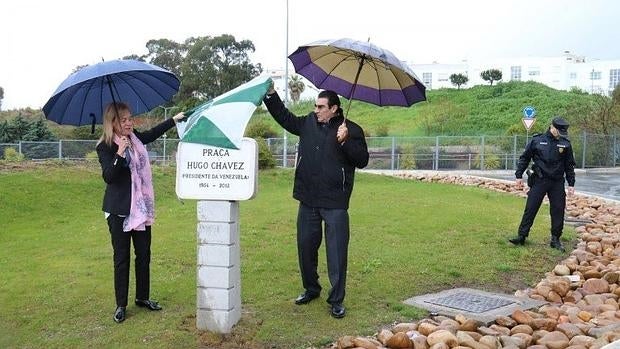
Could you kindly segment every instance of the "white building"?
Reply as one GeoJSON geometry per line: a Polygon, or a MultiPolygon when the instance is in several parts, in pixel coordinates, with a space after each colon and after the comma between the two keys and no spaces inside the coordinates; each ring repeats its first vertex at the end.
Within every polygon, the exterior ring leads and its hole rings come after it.
{"type": "Polygon", "coordinates": [[[599,93],[609,95],[620,82],[620,60],[588,60],[584,57],[565,51],[562,56],[552,57],[531,57],[479,60],[464,61],[457,64],[409,64],[428,89],[447,88],[454,88],[449,77],[453,74],[465,74],[469,79],[468,84],[461,86],[465,88],[488,83],[479,76],[482,71],[490,69],[499,69],[502,73],[502,81],[536,81],[559,90],[569,90],[573,88],[578,88],[589,93],[599,93]]]}

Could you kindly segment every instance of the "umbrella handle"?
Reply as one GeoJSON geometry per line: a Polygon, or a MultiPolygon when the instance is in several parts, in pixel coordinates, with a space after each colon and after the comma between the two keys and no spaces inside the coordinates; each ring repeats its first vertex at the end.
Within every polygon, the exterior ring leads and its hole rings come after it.
{"type": "Polygon", "coordinates": [[[94,134],[95,132],[95,130],[96,118],[94,113],[90,113],[89,116],[90,116],[92,120],[91,127],[91,134],[94,134]]]}

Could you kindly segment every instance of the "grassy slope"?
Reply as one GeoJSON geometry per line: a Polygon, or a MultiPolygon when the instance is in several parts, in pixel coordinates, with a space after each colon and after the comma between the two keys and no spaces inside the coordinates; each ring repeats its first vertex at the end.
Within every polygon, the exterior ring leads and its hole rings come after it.
{"type": "MultiPolygon", "coordinates": [[[[542,84],[534,82],[510,82],[492,86],[478,86],[468,89],[440,89],[427,92],[427,101],[415,104],[409,108],[395,107],[380,107],[357,101],[352,102],[349,114],[351,119],[363,126],[366,132],[373,136],[377,136],[377,130],[387,125],[389,136],[461,135],[502,135],[515,132],[525,134],[525,130],[522,124],[522,109],[527,106],[534,106],[537,111],[537,121],[531,132],[539,132],[547,127],[552,117],[556,115],[563,115],[575,105],[589,102],[591,96],[552,89],[542,84]],[[436,121],[434,129],[427,133],[425,123],[429,117],[436,121]]],[[[314,102],[303,102],[292,108],[299,116],[312,110],[314,102]]],[[[272,122],[266,113],[259,110],[253,118],[272,122]]],[[[346,110],[347,102],[343,100],[343,109],[346,110]]],[[[276,124],[272,123],[277,131],[281,129],[276,124]]]]}
{"type": "MultiPolygon", "coordinates": [[[[534,227],[529,248],[514,248],[505,241],[515,230],[523,208],[523,199],[477,188],[425,183],[365,174],[358,175],[350,212],[352,225],[346,305],[350,314],[341,321],[330,319],[324,293],[321,300],[302,307],[292,305],[292,300],[301,290],[298,273],[295,240],[296,201],[291,198],[292,176],[290,171],[278,170],[261,172],[258,198],[241,203],[242,290],[243,317],[232,333],[226,336],[195,332],[195,312],[196,214],[194,201],[179,203],[174,194],[174,168],[156,168],[157,220],[154,230],[152,270],[152,296],[164,304],[164,312],[152,313],[130,306],[127,321],[120,326],[112,322],[113,301],[111,249],[107,229],[99,208],[103,187],[97,167],[38,167],[23,171],[0,172],[0,269],[3,281],[0,288],[0,347],[116,347],[120,346],[193,347],[197,344],[227,348],[262,348],[266,342],[273,348],[301,348],[328,343],[345,334],[371,334],[383,325],[422,317],[425,313],[400,303],[410,296],[457,286],[468,286],[510,292],[532,285],[563,256],[547,247],[549,218],[544,207],[534,227]]],[[[323,248],[319,268],[324,288],[328,289],[323,248]]],[[[571,240],[575,235],[569,230],[565,236],[571,240]]]]}
{"type": "MultiPolygon", "coordinates": [[[[534,106],[537,111],[537,121],[531,132],[539,132],[545,129],[553,115],[564,115],[573,106],[590,102],[591,96],[552,89],[542,84],[534,82],[509,82],[491,86],[478,85],[469,89],[438,89],[427,92],[427,101],[416,104],[409,108],[395,107],[380,107],[353,100],[349,114],[351,119],[363,126],[366,132],[372,136],[376,136],[380,128],[387,127],[389,136],[461,135],[502,135],[508,133],[526,133],[522,124],[522,111],[525,106],[534,106]],[[428,130],[426,125],[429,118],[434,121],[434,128],[428,130]]],[[[259,107],[252,121],[260,119],[271,125],[274,131],[281,133],[281,129],[263,109],[259,107]]],[[[59,138],[72,138],[71,126],[58,126],[50,122],[49,126],[59,138]]],[[[298,115],[303,115],[313,109],[314,101],[304,101],[290,108],[298,115]]],[[[31,118],[41,117],[41,112],[37,110],[24,110],[21,115],[31,118]]],[[[15,111],[0,112],[0,122],[15,116],[15,111]]],[[[347,109],[348,101],[342,99],[344,111],[347,109]]]]}

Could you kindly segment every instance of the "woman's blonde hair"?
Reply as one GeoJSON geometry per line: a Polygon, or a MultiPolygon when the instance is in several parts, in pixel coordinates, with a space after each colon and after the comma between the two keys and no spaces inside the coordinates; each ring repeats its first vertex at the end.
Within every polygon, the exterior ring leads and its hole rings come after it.
{"type": "Polygon", "coordinates": [[[127,112],[132,113],[129,107],[126,103],[121,102],[111,103],[106,107],[103,118],[103,132],[101,137],[97,143],[105,142],[109,146],[111,146],[113,141],[114,135],[114,126],[116,125],[117,129],[120,129],[120,116],[123,112],[127,112]]]}

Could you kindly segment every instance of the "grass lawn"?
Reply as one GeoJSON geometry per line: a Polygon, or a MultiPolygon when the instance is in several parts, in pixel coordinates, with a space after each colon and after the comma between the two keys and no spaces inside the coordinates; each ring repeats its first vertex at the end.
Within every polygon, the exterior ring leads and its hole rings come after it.
{"type": "MultiPolygon", "coordinates": [[[[0,169],[0,348],[119,347],[191,348],[302,348],[325,345],[344,335],[369,335],[394,322],[414,320],[426,316],[426,312],[403,304],[403,300],[412,296],[454,287],[473,287],[489,291],[511,292],[533,285],[565,255],[547,247],[549,220],[547,207],[542,208],[526,248],[511,247],[506,239],[515,233],[524,205],[524,199],[478,188],[429,183],[358,173],[350,209],[351,233],[346,300],[347,316],[340,320],[332,319],[323,293],[320,300],[304,306],[295,306],[292,301],[302,290],[298,273],[295,234],[297,203],[291,196],[292,170],[271,170],[260,173],[258,194],[255,199],[241,203],[242,319],[228,336],[195,330],[196,260],[196,205],[194,201],[179,202],[174,193],[175,172],[173,167],[154,168],[157,220],[153,228],[151,275],[151,296],[164,306],[162,312],[150,312],[129,304],[127,321],[119,325],[111,321],[114,308],[112,250],[108,231],[100,208],[104,185],[97,165],[52,164],[30,165],[23,169],[0,169]]],[[[329,289],[322,246],[319,269],[324,291],[329,289]]],[[[567,241],[576,238],[571,228],[564,234],[567,241]]],[[[129,299],[134,295],[132,270],[129,299]]]]}

